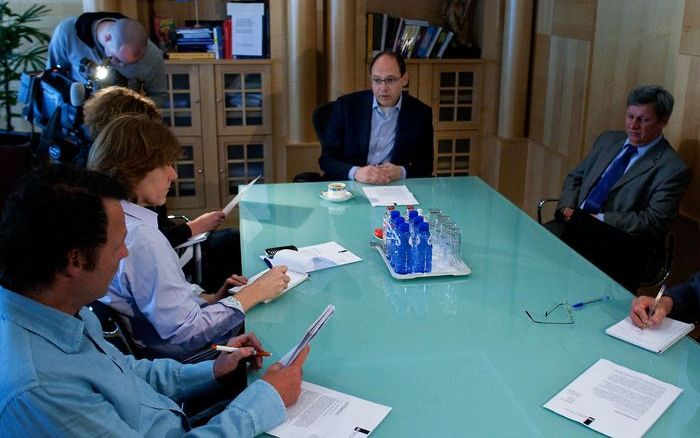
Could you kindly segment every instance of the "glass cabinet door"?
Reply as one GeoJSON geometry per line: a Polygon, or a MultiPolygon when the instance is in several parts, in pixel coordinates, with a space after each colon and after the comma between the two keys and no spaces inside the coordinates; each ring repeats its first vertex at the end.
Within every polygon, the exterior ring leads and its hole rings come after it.
{"type": "Polygon", "coordinates": [[[271,163],[271,136],[238,136],[236,137],[223,137],[219,139],[219,180],[221,196],[221,205],[225,205],[234,196],[238,193],[238,186],[247,183],[260,176],[259,183],[271,182],[268,177],[272,174],[271,163]]]}
{"type": "Polygon", "coordinates": [[[218,135],[265,134],[271,134],[270,81],[270,65],[264,65],[250,64],[248,65],[217,65],[215,69],[217,120],[218,135]]]}
{"type": "Polygon", "coordinates": [[[201,135],[200,98],[198,70],[197,66],[170,64],[166,64],[166,72],[168,84],[168,99],[161,111],[163,122],[170,127],[175,135],[201,135]]]}
{"type": "Polygon", "coordinates": [[[168,195],[168,207],[176,209],[179,208],[203,208],[205,204],[203,158],[202,142],[201,137],[179,137],[178,139],[182,148],[182,154],[174,164],[178,177],[171,185],[168,195]]]}
{"type": "Polygon", "coordinates": [[[478,147],[479,132],[476,130],[464,130],[460,131],[436,131],[434,144],[435,146],[434,175],[439,177],[442,176],[466,176],[472,174],[471,163],[475,162],[474,157],[475,152],[478,147]]]}
{"type": "Polygon", "coordinates": [[[480,120],[480,101],[481,65],[457,64],[441,64],[433,66],[433,122],[435,129],[455,129],[478,128],[480,120]]]}

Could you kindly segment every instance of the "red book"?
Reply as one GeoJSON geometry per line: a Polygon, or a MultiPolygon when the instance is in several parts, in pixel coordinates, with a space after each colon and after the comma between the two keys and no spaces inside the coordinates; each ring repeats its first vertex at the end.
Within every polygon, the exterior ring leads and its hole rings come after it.
{"type": "Polygon", "coordinates": [[[224,59],[232,59],[232,19],[230,18],[225,20],[223,24],[224,49],[225,53],[224,59]]]}

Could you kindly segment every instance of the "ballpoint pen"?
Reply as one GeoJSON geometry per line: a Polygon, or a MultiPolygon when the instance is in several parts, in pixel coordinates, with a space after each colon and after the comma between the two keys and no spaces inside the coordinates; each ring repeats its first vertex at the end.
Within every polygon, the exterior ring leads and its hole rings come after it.
{"type": "MultiPolygon", "coordinates": [[[[220,345],[216,345],[216,344],[211,347],[213,350],[225,352],[230,353],[237,351],[241,348],[246,348],[248,347],[235,347],[220,345]]],[[[262,351],[256,350],[255,352],[255,356],[262,356],[264,357],[271,356],[271,353],[266,351],[262,351]]],[[[253,348],[254,347],[250,347],[248,348],[253,348]]]]}
{"type": "Polygon", "coordinates": [[[601,301],[605,301],[610,299],[610,296],[601,296],[601,297],[589,300],[576,303],[571,306],[574,309],[580,309],[587,305],[597,302],[601,301]]]}
{"type": "MultiPolygon", "coordinates": [[[[666,284],[662,285],[657,294],[653,302],[650,307],[648,314],[648,315],[650,319],[653,315],[655,311],[657,305],[659,301],[666,289],[666,284]]],[[[645,322],[644,327],[647,327],[649,321],[647,319],[647,322],[645,322]]]]}
{"type": "Polygon", "coordinates": [[[267,257],[263,257],[263,260],[267,266],[271,269],[273,268],[273,264],[272,263],[267,257]]]}

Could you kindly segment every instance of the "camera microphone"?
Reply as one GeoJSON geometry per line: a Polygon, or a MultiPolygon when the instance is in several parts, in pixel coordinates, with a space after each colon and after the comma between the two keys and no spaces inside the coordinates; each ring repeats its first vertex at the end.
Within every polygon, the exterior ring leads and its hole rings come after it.
{"type": "Polygon", "coordinates": [[[85,88],[82,83],[77,82],[73,82],[70,87],[70,101],[71,105],[76,107],[81,106],[85,102],[86,92],[85,88]]]}

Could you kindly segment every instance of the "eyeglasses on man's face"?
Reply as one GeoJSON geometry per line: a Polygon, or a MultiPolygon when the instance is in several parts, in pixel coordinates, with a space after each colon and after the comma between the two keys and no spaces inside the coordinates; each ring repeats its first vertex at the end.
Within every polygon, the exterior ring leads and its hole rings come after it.
{"type": "Polygon", "coordinates": [[[370,78],[373,85],[374,86],[380,86],[383,84],[390,86],[392,86],[398,83],[401,77],[389,76],[383,78],[379,77],[374,77],[374,76],[370,78]]]}

